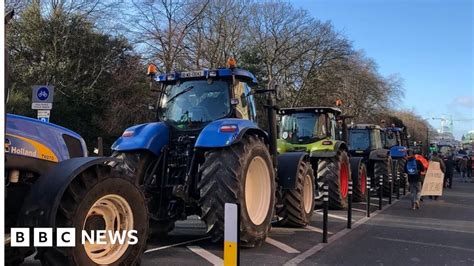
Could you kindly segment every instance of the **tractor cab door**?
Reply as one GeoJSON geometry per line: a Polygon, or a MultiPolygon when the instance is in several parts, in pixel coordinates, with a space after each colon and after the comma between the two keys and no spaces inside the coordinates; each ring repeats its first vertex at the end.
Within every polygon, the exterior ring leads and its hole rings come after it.
{"type": "Polygon", "coordinates": [[[251,89],[246,82],[237,81],[233,88],[233,97],[231,102],[234,107],[235,111],[235,117],[237,118],[249,120],[256,121],[256,109],[254,99],[251,93],[251,89]]]}
{"type": "Polygon", "coordinates": [[[375,130],[372,130],[370,136],[371,134],[371,146],[373,150],[380,149],[384,148],[383,147],[381,136],[381,131],[377,129],[373,129],[375,130]]]}

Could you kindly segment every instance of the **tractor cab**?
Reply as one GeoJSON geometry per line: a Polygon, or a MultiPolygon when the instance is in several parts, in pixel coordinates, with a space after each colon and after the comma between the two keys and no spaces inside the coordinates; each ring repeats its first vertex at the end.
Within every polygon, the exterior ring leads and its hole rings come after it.
{"type": "Polygon", "coordinates": [[[383,147],[381,135],[381,130],[382,130],[379,126],[371,124],[358,124],[352,125],[348,128],[348,141],[349,153],[354,156],[369,156],[370,152],[375,150],[382,149],[383,147]]]}
{"type": "Polygon", "coordinates": [[[157,79],[161,87],[161,92],[158,103],[158,119],[164,122],[172,128],[179,131],[199,131],[211,122],[225,118],[236,118],[255,121],[256,115],[256,111],[253,97],[251,94],[251,87],[257,84],[256,78],[248,71],[236,68],[231,69],[227,68],[220,69],[183,72],[176,72],[159,75],[157,79]]]}
{"type": "Polygon", "coordinates": [[[324,139],[336,139],[337,116],[341,114],[340,109],[331,107],[304,107],[300,108],[283,108],[279,110],[280,119],[280,123],[279,141],[287,143],[295,149],[299,149],[301,145],[305,145],[317,142],[324,139]]]}
{"type": "Polygon", "coordinates": [[[407,155],[408,147],[408,140],[407,135],[402,128],[396,127],[384,128],[382,132],[382,137],[384,148],[390,149],[390,153],[392,157],[396,158],[400,157],[404,157],[407,155]]]}

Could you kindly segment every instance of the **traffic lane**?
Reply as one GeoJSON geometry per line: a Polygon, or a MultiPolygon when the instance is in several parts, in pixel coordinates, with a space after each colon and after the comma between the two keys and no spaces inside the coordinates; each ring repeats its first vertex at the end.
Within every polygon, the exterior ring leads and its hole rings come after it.
{"type": "Polygon", "coordinates": [[[425,198],[421,209],[416,211],[410,210],[410,200],[406,198],[398,202],[391,208],[379,214],[378,216],[349,233],[343,240],[339,240],[332,243],[318,253],[308,258],[302,265],[312,265],[316,264],[327,265],[337,264],[342,265],[370,265],[374,264],[395,265],[413,264],[430,265],[474,265],[474,213],[472,209],[472,203],[474,199],[474,193],[466,193],[466,191],[474,191],[474,184],[463,184],[459,183],[450,190],[445,190],[445,195],[436,201],[425,198]]]}
{"type": "MultiPolygon", "coordinates": [[[[166,237],[160,240],[148,243],[148,252],[142,256],[142,261],[143,265],[153,265],[159,262],[172,265],[176,265],[186,263],[211,265],[212,257],[223,258],[223,248],[222,244],[213,243],[208,239],[201,239],[206,237],[205,230],[205,224],[195,216],[185,221],[181,221],[177,223],[175,229],[166,237]],[[198,254],[190,250],[190,246],[199,248],[211,254],[198,254]],[[193,239],[198,241],[190,243],[186,243],[193,239]],[[204,260],[202,256],[207,257],[204,260]]],[[[280,227],[275,224],[272,229],[266,242],[262,246],[254,248],[241,248],[241,263],[244,265],[279,265],[283,264],[299,254],[321,243],[322,239],[322,214],[321,210],[315,210],[310,226],[305,228],[292,228],[280,227]]],[[[330,210],[328,219],[329,237],[334,234],[346,228],[347,224],[347,210],[330,210]]],[[[365,217],[366,213],[363,211],[366,207],[366,203],[354,203],[354,208],[360,211],[353,211],[353,221],[355,222],[365,217]]],[[[378,205],[371,204],[371,212],[378,210],[378,205]]],[[[378,200],[378,198],[371,198],[372,203],[378,200]]]]}

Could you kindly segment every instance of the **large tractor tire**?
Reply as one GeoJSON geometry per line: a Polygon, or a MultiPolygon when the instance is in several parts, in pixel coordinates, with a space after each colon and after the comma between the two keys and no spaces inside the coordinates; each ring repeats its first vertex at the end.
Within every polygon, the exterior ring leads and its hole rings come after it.
{"type": "Polygon", "coordinates": [[[298,227],[303,227],[309,224],[314,210],[314,206],[315,202],[314,198],[315,188],[313,171],[310,162],[302,161],[299,166],[298,170],[298,174],[296,182],[296,188],[283,190],[282,200],[283,202],[282,207],[278,209],[278,216],[284,218],[279,223],[281,226],[298,227]]]}
{"type": "Polygon", "coordinates": [[[353,201],[356,202],[363,202],[367,200],[367,195],[368,191],[367,186],[367,169],[365,164],[362,160],[361,162],[360,160],[358,164],[352,164],[352,160],[351,163],[351,172],[353,183],[353,201]]]}
{"type": "MultiPolygon", "coordinates": [[[[400,158],[396,160],[397,162],[397,170],[400,176],[400,186],[402,189],[404,185],[405,187],[407,183],[408,182],[405,177],[405,171],[406,159],[404,158],[400,158]]],[[[396,179],[396,176],[395,177],[396,179]]]]}
{"type": "Polygon", "coordinates": [[[268,148],[262,140],[252,135],[242,137],[240,142],[227,148],[211,150],[205,153],[205,160],[199,169],[200,180],[198,184],[200,195],[201,218],[206,222],[208,233],[214,241],[221,241],[224,235],[224,209],[225,203],[236,203],[240,205],[240,235],[241,245],[247,247],[259,246],[264,242],[271,227],[271,223],[275,202],[275,176],[268,148]]]}
{"type": "MultiPolygon", "coordinates": [[[[132,151],[130,152],[116,152],[112,154],[112,157],[122,160],[122,163],[114,164],[114,168],[120,172],[126,175],[136,182],[136,185],[140,186],[144,193],[147,203],[148,209],[153,214],[158,207],[152,200],[153,196],[142,187],[144,180],[146,174],[147,176],[152,169],[157,159],[154,155],[146,151],[132,151]]],[[[159,220],[150,219],[149,224],[150,225],[149,232],[149,239],[160,239],[166,236],[169,232],[173,230],[175,226],[175,220],[169,219],[159,220]]]]}
{"type": "Polygon", "coordinates": [[[327,180],[329,188],[329,208],[334,209],[343,209],[347,208],[348,202],[348,183],[351,178],[350,165],[349,158],[346,151],[342,150],[338,150],[337,155],[331,158],[321,158],[318,163],[318,170],[317,175],[318,183],[322,183],[327,180]]]}
{"type": "MultiPolygon", "coordinates": [[[[389,177],[390,173],[391,175],[392,166],[392,162],[390,158],[389,159],[376,161],[374,163],[374,176],[375,180],[374,181],[377,185],[378,188],[380,185],[380,176],[384,177],[383,178],[383,196],[389,196],[391,192],[390,188],[389,177]]],[[[392,181],[393,183],[393,178],[392,181]]]]}
{"type": "Polygon", "coordinates": [[[86,170],[73,180],[62,196],[56,217],[56,224],[57,228],[66,227],[72,227],[76,229],[76,240],[75,247],[58,247],[39,249],[38,256],[43,265],[139,265],[141,256],[146,246],[148,223],[148,213],[144,196],[138,187],[131,181],[117,173],[101,167],[94,167],[86,170]],[[104,230],[123,233],[132,230],[136,230],[136,244],[132,238],[127,237],[124,244],[117,242],[113,243],[109,241],[105,244],[89,243],[82,244],[82,230],[86,230],[90,235],[92,230],[104,230]]]}

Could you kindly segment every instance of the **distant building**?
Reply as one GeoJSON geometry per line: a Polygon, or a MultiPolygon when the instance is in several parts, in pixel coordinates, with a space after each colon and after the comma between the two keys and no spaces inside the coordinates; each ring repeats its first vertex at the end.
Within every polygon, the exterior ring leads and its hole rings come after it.
{"type": "Polygon", "coordinates": [[[474,141],[474,130],[471,130],[466,134],[462,136],[461,143],[462,148],[465,150],[473,151],[474,141]]]}

